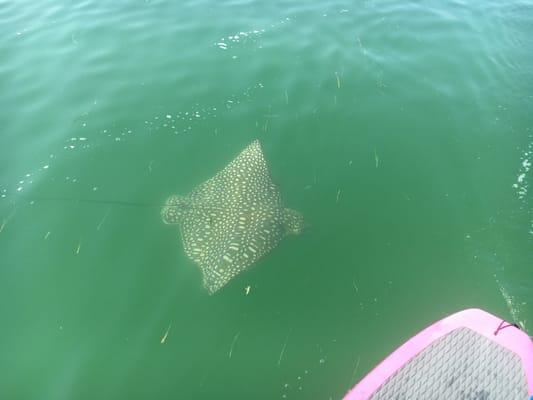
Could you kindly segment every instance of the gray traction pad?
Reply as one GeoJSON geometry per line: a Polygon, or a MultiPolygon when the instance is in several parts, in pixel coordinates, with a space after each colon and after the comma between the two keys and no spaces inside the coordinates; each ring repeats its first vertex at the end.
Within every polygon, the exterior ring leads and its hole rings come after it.
{"type": "Polygon", "coordinates": [[[371,396],[369,400],[516,400],[528,400],[526,376],[519,356],[485,337],[467,328],[458,328],[437,340],[414,357],[397,371],[371,396]]]}

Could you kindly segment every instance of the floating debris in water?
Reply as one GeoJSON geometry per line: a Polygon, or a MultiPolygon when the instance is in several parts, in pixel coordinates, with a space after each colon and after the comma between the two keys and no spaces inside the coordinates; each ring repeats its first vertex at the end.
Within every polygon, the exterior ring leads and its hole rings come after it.
{"type": "Polygon", "coordinates": [[[172,323],[170,323],[166,331],[160,341],[161,344],[164,344],[166,341],[170,331],[172,323]]]}
{"type": "Polygon", "coordinates": [[[237,340],[240,334],[240,331],[236,333],[232,341],[232,344],[231,344],[228,356],[229,359],[231,359],[234,347],[237,340]]]}
{"type": "Polygon", "coordinates": [[[288,333],[282,347],[278,360],[278,366],[280,365],[285,352],[286,347],[290,336],[292,332],[292,328],[291,328],[288,333]]]}

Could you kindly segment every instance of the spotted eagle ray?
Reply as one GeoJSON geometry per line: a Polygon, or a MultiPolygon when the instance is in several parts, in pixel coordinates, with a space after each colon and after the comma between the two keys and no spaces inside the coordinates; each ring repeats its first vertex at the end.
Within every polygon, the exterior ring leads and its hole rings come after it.
{"type": "Polygon", "coordinates": [[[261,257],[276,247],[286,234],[300,234],[304,226],[304,220],[299,212],[283,207],[279,190],[273,182],[259,141],[255,140],[221,171],[194,189],[186,196],[174,195],[168,198],[161,212],[162,219],[167,224],[179,224],[185,253],[198,265],[202,272],[204,286],[211,295],[223,287],[233,278],[248,268],[261,257]]]}

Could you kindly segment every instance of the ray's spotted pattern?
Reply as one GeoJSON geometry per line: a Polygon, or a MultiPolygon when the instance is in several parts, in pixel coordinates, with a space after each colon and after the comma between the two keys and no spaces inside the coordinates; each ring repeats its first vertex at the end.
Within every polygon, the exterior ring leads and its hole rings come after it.
{"type": "Polygon", "coordinates": [[[260,258],[276,247],[286,234],[300,234],[304,225],[303,217],[299,212],[283,207],[279,190],[272,180],[259,141],[255,140],[221,171],[211,178],[197,187],[186,196],[174,195],[167,199],[166,205],[162,208],[161,215],[165,224],[179,224],[185,253],[201,268],[203,276],[203,285],[211,295],[215,293],[236,276],[256,262],[260,258]]]}

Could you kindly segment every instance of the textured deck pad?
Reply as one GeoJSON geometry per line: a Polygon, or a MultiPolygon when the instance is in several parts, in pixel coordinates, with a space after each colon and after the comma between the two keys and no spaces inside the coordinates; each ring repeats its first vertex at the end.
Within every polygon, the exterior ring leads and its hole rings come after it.
{"type": "Polygon", "coordinates": [[[468,328],[458,328],[443,336],[414,357],[387,380],[369,399],[376,400],[403,400],[446,399],[469,400],[521,400],[528,399],[528,390],[525,372],[518,355],[468,328]]]}

